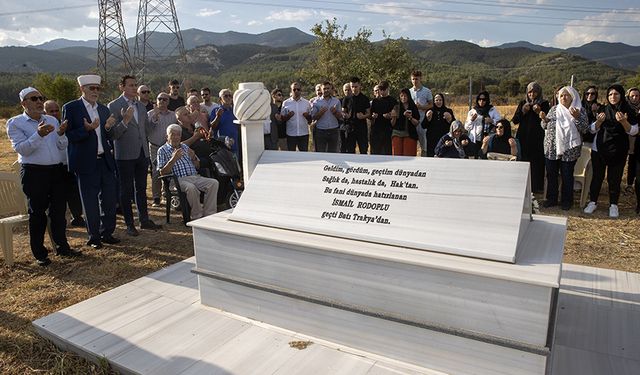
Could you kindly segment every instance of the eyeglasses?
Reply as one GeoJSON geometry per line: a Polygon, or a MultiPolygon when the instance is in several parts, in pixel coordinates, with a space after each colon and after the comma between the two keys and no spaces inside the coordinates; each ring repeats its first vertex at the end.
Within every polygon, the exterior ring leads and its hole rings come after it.
{"type": "Polygon", "coordinates": [[[87,89],[91,91],[101,91],[101,87],[99,86],[87,86],[87,89]]]}
{"type": "Polygon", "coordinates": [[[156,99],[159,101],[167,101],[170,99],[165,97],[161,97],[156,99]]]}
{"type": "Polygon", "coordinates": [[[142,94],[148,94],[152,91],[146,90],[142,91],[139,92],[142,94]]]}
{"type": "Polygon", "coordinates": [[[294,88],[291,90],[296,91],[301,91],[301,88],[294,88]]]}
{"type": "Polygon", "coordinates": [[[44,96],[32,96],[28,99],[31,100],[33,102],[41,101],[44,102],[46,100],[44,96]]]}

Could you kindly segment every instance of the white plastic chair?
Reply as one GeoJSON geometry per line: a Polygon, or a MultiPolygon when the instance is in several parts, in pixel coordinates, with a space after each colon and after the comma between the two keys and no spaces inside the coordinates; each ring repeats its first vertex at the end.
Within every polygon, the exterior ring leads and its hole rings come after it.
{"type": "Polygon", "coordinates": [[[580,208],[585,207],[588,197],[589,189],[592,178],[591,153],[591,147],[582,145],[581,154],[575,165],[574,172],[574,190],[581,190],[580,199],[580,208]]]}
{"type": "Polygon", "coordinates": [[[0,172],[0,216],[11,215],[0,219],[0,244],[2,247],[5,263],[10,266],[14,264],[13,247],[13,226],[28,221],[28,218],[26,201],[21,188],[20,178],[17,174],[9,172],[0,172]]]}

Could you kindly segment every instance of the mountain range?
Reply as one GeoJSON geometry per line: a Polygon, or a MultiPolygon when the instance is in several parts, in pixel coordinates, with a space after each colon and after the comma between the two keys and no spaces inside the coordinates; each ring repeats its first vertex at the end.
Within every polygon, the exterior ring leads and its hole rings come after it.
{"type": "MultiPolygon", "coordinates": [[[[445,43],[463,43],[470,48],[466,57],[471,60],[494,64],[499,64],[503,57],[514,53],[532,55],[543,53],[566,53],[602,63],[615,68],[634,72],[638,70],[640,53],[640,47],[627,45],[622,43],[592,42],[579,47],[564,49],[542,46],[523,41],[508,43],[495,47],[485,48],[462,41],[440,42],[425,40],[407,40],[410,49],[423,58],[442,63],[452,63],[453,56],[442,49],[435,51],[431,47],[445,43]],[[434,56],[433,52],[438,52],[439,56],[434,56]]],[[[252,57],[255,53],[264,54],[282,53],[283,49],[289,49],[311,43],[315,37],[296,28],[281,28],[258,34],[241,33],[232,31],[221,33],[192,29],[182,30],[182,37],[185,48],[191,56],[203,56],[202,47],[218,49],[220,59],[229,60],[224,56],[232,49],[233,61],[217,62],[219,68],[228,68],[243,61],[238,61],[238,56],[252,57]],[[241,49],[247,50],[242,54],[241,49]]],[[[0,47],[0,72],[21,73],[49,72],[60,73],[85,72],[95,67],[97,40],[81,41],[62,39],[55,39],[42,44],[24,47],[0,47]]],[[[169,43],[173,35],[156,31],[149,40],[153,48],[159,48],[169,43]]],[[[133,54],[135,42],[134,38],[128,38],[129,53],[133,54]]]]}

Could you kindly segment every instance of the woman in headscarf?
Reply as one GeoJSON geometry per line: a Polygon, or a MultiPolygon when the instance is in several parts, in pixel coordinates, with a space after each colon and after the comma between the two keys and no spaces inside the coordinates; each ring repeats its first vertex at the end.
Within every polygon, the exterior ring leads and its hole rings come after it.
{"type": "MultiPolygon", "coordinates": [[[[629,136],[630,145],[628,154],[627,173],[627,178],[625,190],[626,193],[631,192],[635,180],[637,175],[636,171],[637,165],[636,159],[638,158],[638,153],[640,153],[640,149],[636,144],[638,137],[636,136],[629,136]]],[[[627,90],[626,97],[628,104],[632,107],[636,114],[636,116],[640,116],[640,89],[637,87],[633,87],[627,90]]]]}
{"type": "Polygon", "coordinates": [[[435,147],[438,142],[449,130],[451,122],[456,119],[452,110],[445,105],[445,96],[441,93],[439,93],[434,96],[434,104],[433,108],[427,111],[424,119],[421,125],[423,129],[426,129],[427,147],[427,156],[432,158],[435,154],[435,147]]]}
{"type": "MultiPolygon", "coordinates": [[[[640,136],[631,137],[629,142],[634,142],[629,146],[634,148],[633,155],[629,155],[628,173],[627,184],[630,185],[635,180],[636,210],[636,214],[640,214],[640,178],[637,176],[640,176],[640,136]]],[[[635,111],[638,120],[640,117],[640,89],[637,87],[632,87],[627,92],[627,99],[629,104],[635,111]]]]}
{"type": "Polygon", "coordinates": [[[418,134],[416,128],[418,126],[420,117],[418,108],[412,98],[409,88],[403,88],[399,95],[399,103],[396,107],[396,118],[392,122],[392,155],[407,156],[416,156],[417,152],[417,148],[418,134]]]}
{"type": "Polygon", "coordinates": [[[463,124],[459,121],[455,119],[451,124],[449,133],[445,134],[439,141],[435,148],[435,156],[443,158],[467,158],[470,156],[476,156],[476,150],[474,145],[466,134],[463,124]]]}
{"type": "Polygon", "coordinates": [[[560,204],[563,210],[568,210],[572,207],[573,201],[574,169],[576,162],[580,156],[582,145],[582,134],[588,130],[589,126],[586,110],[582,106],[578,91],[570,86],[565,86],[559,90],[557,97],[558,104],[552,107],[547,114],[542,110],[539,115],[542,127],[545,131],[544,142],[544,152],[547,175],[547,185],[546,200],[543,206],[548,207],[556,206],[558,202],[558,173],[560,173],[562,181],[562,187],[560,204]]]}
{"type": "Polygon", "coordinates": [[[483,154],[496,153],[518,157],[518,150],[516,140],[512,137],[511,124],[508,119],[500,119],[496,126],[496,133],[485,137],[483,140],[482,149],[483,154]]]}
{"type": "Polygon", "coordinates": [[[593,143],[591,156],[593,171],[593,177],[590,188],[590,201],[583,211],[587,214],[593,213],[597,207],[597,202],[603,180],[606,172],[609,191],[609,216],[616,219],[619,215],[618,202],[622,177],[629,146],[629,135],[634,135],[638,133],[638,129],[636,113],[626,100],[623,87],[617,83],[607,88],[607,103],[599,112],[594,123],[590,127],[590,131],[596,135],[593,143]]]}
{"type": "Polygon", "coordinates": [[[545,161],[543,145],[545,133],[541,126],[539,114],[542,112],[548,113],[550,106],[548,101],[544,99],[541,86],[536,82],[530,82],[527,87],[527,93],[526,98],[519,103],[511,122],[519,125],[516,136],[520,143],[521,149],[521,160],[530,162],[531,176],[531,183],[533,192],[542,192],[544,189],[544,181],[545,161]]]}
{"type": "MultiPolygon", "coordinates": [[[[589,124],[595,122],[597,114],[601,106],[598,102],[598,91],[596,86],[590,85],[584,90],[582,98],[582,106],[585,110],[587,114],[589,124]]],[[[592,143],[594,139],[595,135],[590,132],[586,132],[583,136],[583,142],[588,143],[592,143]]]]}
{"type": "MultiPolygon", "coordinates": [[[[464,125],[469,135],[470,140],[476,145],[476,150],[480,149],[484,137],[494,132],[495,124],[502,118],[495,107],[491,105],[489,92],[483,91],[476,96],[476,104],[468,113],[468,115],[464,125]]],[[[467,155],[471,157],[476,155],[467,155]]]]}

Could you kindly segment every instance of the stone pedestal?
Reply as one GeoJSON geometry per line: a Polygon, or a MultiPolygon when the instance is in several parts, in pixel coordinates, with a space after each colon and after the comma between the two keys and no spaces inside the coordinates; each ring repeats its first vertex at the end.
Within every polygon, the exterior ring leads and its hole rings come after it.
{"type": "Polygon", "coordinates": [[[531,215],[528,165],[524,163],[464,160],[264,151],[238,206],[231,213],[226,212],[191,222],[202,304],[360,350],[450,374],[546,374],[551,361],[566,219],[531,215]]]}

